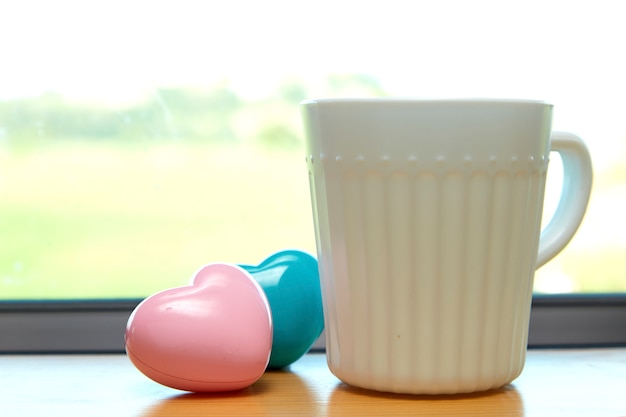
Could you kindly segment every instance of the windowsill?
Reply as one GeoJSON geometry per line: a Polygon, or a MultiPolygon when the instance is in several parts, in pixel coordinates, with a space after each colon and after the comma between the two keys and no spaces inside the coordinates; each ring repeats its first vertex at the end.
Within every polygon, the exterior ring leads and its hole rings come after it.
{"type": "Polygon", "coordinates": [[[124,355],[0,355],[0,415],[25,417],[45,415],[49,417],[75,415],[126,417],[131,416],[151,417],[162,416],[219,415],[276,416],[377,415],[517,415],[522,416],[549,415],[553,416],[626,415],[623,391],[626,372],[626,348],[591,349],[529,350],[524,373],[508,387],[482,394],[440,397],[390,395],[352,388],[343,384],[329,372],[323,354],[308,354],[285,371],[268,372],[250,388],[238,392],[215,395],[192,395],[164,387],[151,381],[138,372],[124,355]]]}
{"type": "MultiPolygon", "coordinates": [[[[140,300],[74,300],[70,301],[25,302],[0,302],[0,353],[122,353],[124,349],[124,329],[129,316],[140,300]]],[[[626,294],[566,294],[562,295],[534,295],[530,320],[529,347],[626,347],[626,294]]],[[[323,338],[315,347],[323,348],[323,338]]]]}

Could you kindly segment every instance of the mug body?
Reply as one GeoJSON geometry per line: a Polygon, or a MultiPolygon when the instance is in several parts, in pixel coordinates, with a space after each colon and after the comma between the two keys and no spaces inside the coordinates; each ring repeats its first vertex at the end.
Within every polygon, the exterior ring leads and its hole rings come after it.
{"type": "Polygon", "coordinates": [[[552,106],[544,102],[515,100],[423,100],[383,98],[314,100],[302,103],[311,194],[323,296],[329,369],[339,378],[350,385],[382,391],[419,394],[465,393],[501,387],[520,375],[525,359],[534,272],[536,263],[549,152],[552,106]]]}

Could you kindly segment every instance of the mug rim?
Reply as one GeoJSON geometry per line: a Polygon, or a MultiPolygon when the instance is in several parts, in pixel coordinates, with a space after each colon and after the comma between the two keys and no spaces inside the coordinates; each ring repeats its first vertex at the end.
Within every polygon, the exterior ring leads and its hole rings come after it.
{"type": "Polygon", "coordinates": [[[389,96],[387,97],[336,97],[316,98],[304,100],[300,102],[300,106],[308,106],[318,104],[378,104],[383,103],[406,104],[433,104],[437,105],[454,104],[481,104],[510,105],[539,105],[553,107],[553,104],[543,100],[529,99],[505,98],[496,98],[478,97],[474,98],[470,97],[466,98],[425,98],[413,97],[389,96]]]}

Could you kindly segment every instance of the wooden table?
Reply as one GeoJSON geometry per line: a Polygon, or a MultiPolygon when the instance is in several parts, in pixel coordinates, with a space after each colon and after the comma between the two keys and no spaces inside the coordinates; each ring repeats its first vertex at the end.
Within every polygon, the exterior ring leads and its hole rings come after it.
{"type": "Polygon", "coordinates": [[[461,415],[484,416],[582,416],[590,417],[626,416],[626,348],[585,350],[530,350],[523,374],[509,386],[488,393],[456,396],[416,396],[384,394],[353,388],[342,383],[329,372],[322,354],[308,354],[286,370],[268,372],[253,386],[243,391],[214,395],[201,395],[184,393],[158,385],[140,374],[123,355],[0,355],[0,417],[106,416],[113,417],[136,416],[144,417],[173,416],[380,416],[404,415],[455,416],[461,415]]]}

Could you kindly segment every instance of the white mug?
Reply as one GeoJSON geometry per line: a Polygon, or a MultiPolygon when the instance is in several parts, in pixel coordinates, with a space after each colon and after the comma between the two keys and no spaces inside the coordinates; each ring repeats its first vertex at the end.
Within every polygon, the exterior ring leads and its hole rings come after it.
{"type": "Polygon", "coordinates": [[[590,152],[579,138],[569,133],[551,133],[552,104],[525,100],[431,100],[380,98],[375,99],[329,99],[306,101],[301,104],[307,148],[307,157],[325,316],[327,359],[331,371],[344,382],[359,387],[388,392],[422,394],[463,393],[492,389],[508,384],[521,373],[525,359],[534,270],[560,252],[576,232],[588,204],[592,179],[590,152]],[[544,230],[540,230],[549,151],[559,152],[563,160],[564,186],[555,215],[544,230]]]}

